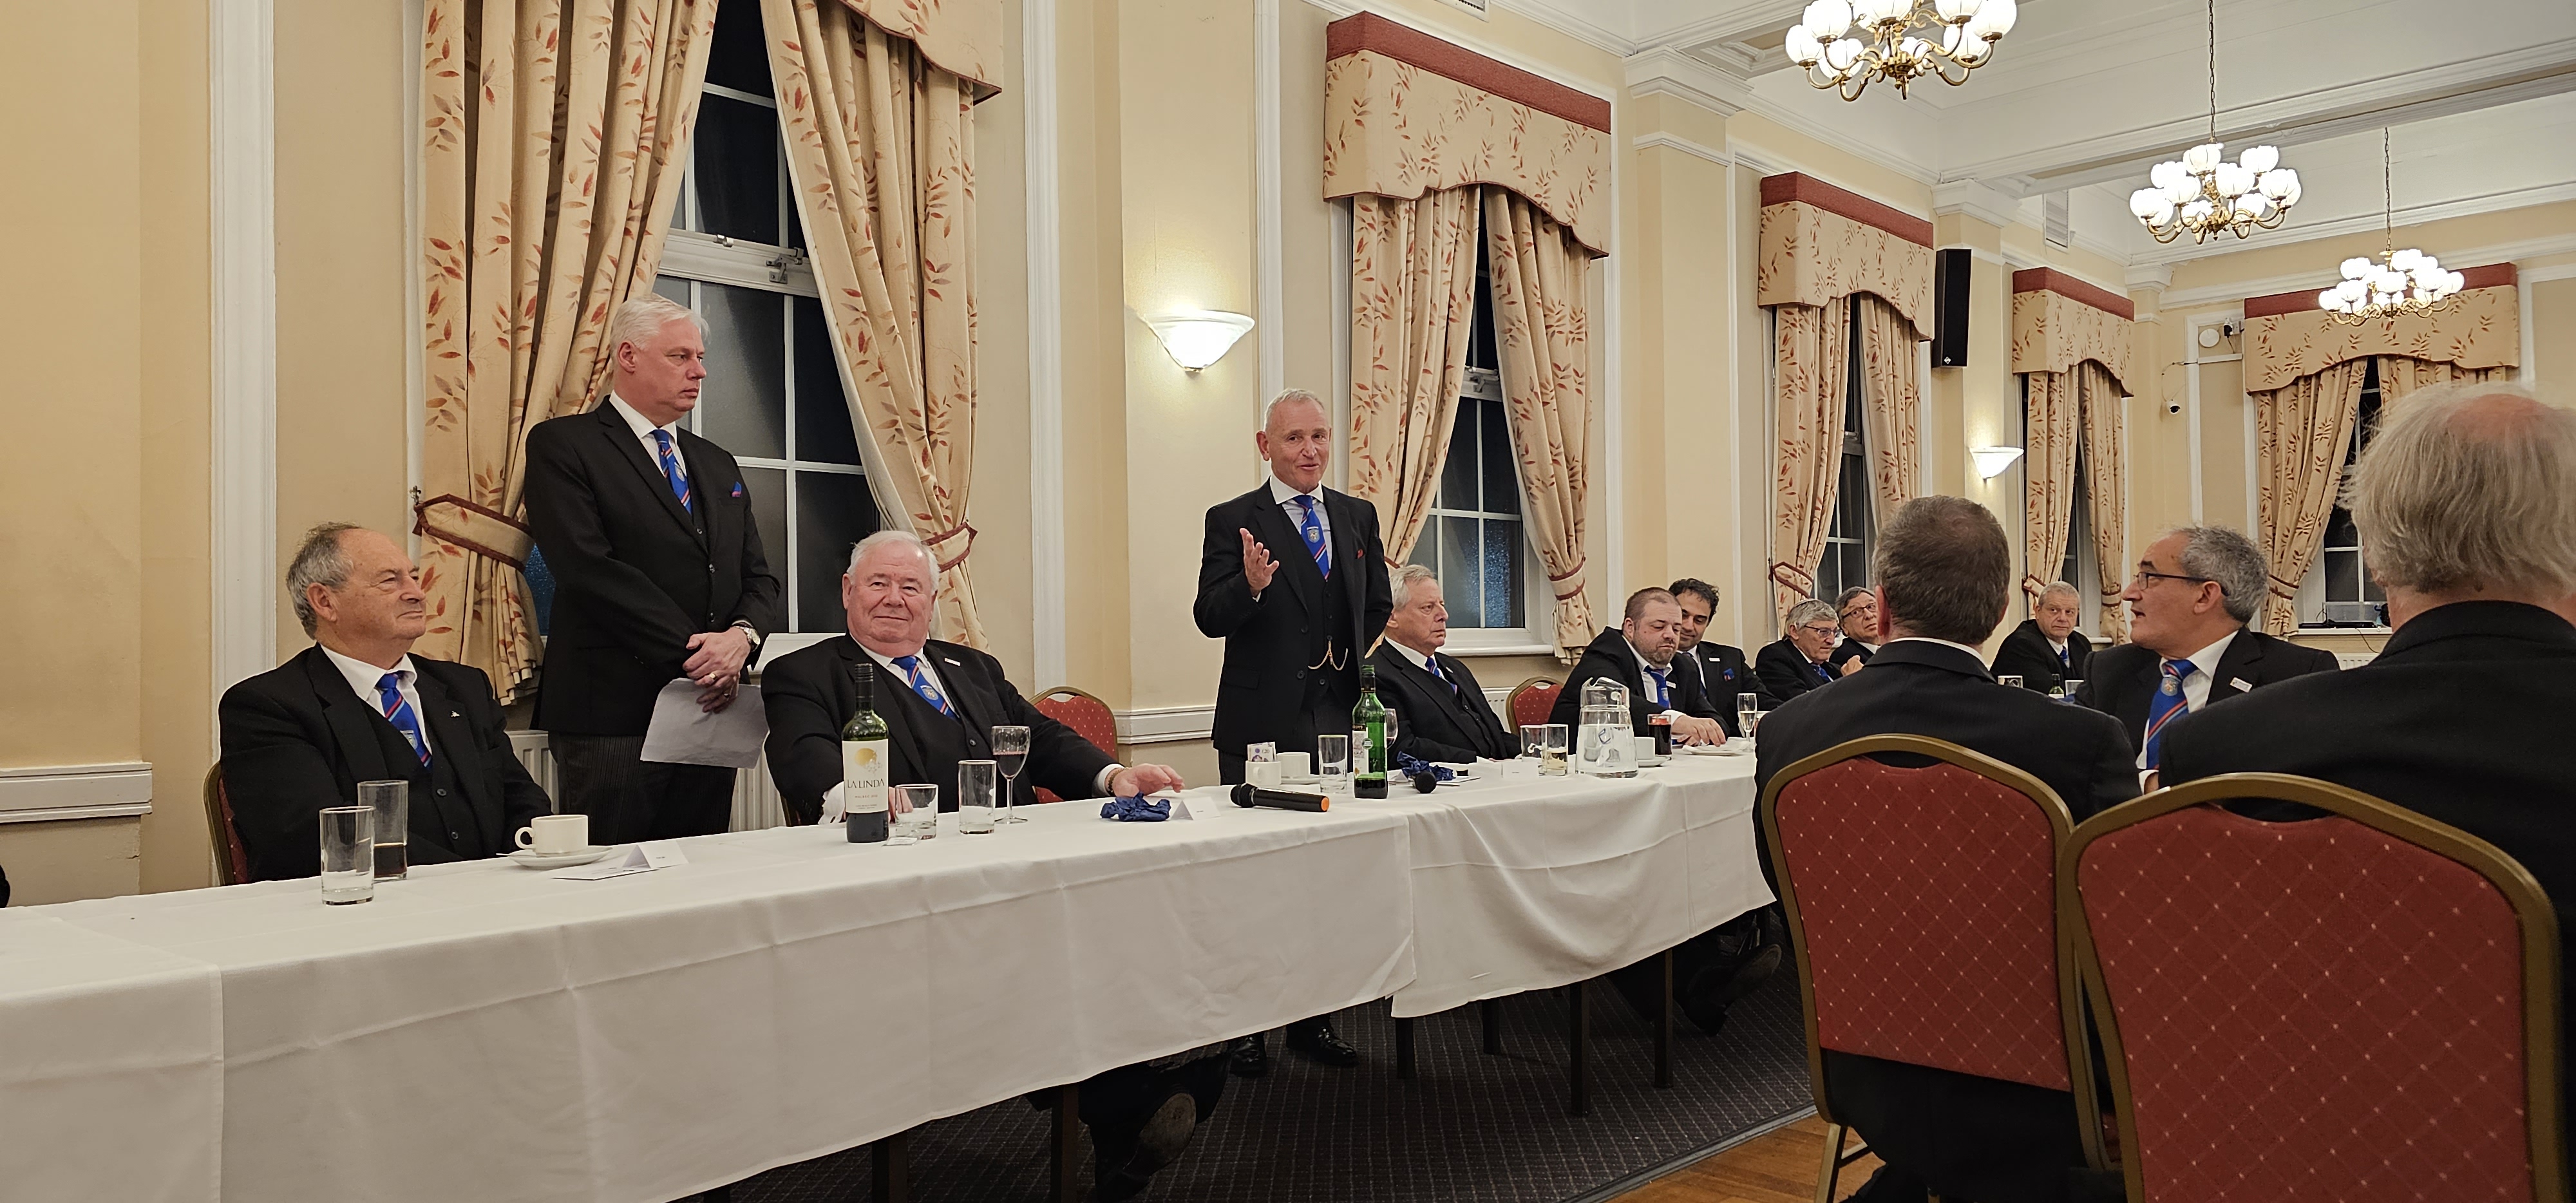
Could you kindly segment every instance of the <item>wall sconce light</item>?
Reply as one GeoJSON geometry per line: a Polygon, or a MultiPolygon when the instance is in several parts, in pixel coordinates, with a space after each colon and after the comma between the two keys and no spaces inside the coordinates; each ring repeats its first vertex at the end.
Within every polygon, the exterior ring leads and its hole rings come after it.
{"type": "Polygon", "coordinates": [[[1990,480],[2008,470],[2023,455],[2023,448],[2010,446],[1986,446],[1970,448],[1970,452],[1981,480],[1990,480]]]}
{"type": "Polygon", "coordinates": [[[1254,318],[1245,315],[1220,311],[1185,310],[1144,318],[1179,367],[1194,373],[1219,361],[1243,335],[1254,327],[1254,318]]]}

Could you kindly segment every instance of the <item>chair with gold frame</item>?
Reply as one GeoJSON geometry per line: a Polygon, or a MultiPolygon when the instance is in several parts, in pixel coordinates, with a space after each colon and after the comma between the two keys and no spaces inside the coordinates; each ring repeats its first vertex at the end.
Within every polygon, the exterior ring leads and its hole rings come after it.
{"type": "Polygon", "coordinates": [[[1518,726],[1546,724],[1562,685],[1560,680],[1538,675],[1517,685],[1507,694],[1505,710],[1507,719],[1513,726],[1513,736],[1518,739],[1518,726]]]}
{"type": "Polygon", "coordinates": [[[2073,1093],[2087,1163],[2104,1165],[2079,1002],[2062,962],[2055,910],[2057,853],[2073,827],[2070,813],[2052,789],[2028,773],[1949,742],[1914,736],[1882,735],[1849,741],[1796,762],[1775,774],[1758,803],[1761,830],[1786,916],[1798,975],[1812,1087],[1819,1116],[1829,1127],[1815,1198],[1832,1201],[1841,1169],[1869,1150],[1843,1151],[1846,1131],[1827,1086],[1824,1057],[1830,1051],[1898,1061],[2073,1093]]]}
{"type": "Polygon", "coordinates": [[[216,886],[226,886],[250,881],[246,851],[240,839],[221,773],[223,766],[218,762],[206,772],[202,787],[202,797],[207,821],[216,886]]]}
{"type": "Polygon", "coordinates": [[[2240,773],[2193,782],[2116,807],[2080,825],[2065,846],[2058,876],[2062,925],[2104,1048],[2128,1199],[2222,1203],[2283,1198],[2566,1201],[2568,1194],[2561,1125],[2558,915],[2525,868],[2484,840],[2366,794],[2309,778],[2240,773]],[[2281,823],[2252,818],[2221,805],[2249,801],[2300,804],[2325,815],[2281,823]]]}
{"type": "MultiPolygon", "coordinates": [[[[1105,753],[1115,757],[1118,749],[1114,712],[1102,699],[1076,687],[1060,685],[1043,691],[1032,701],[1036,709],[1071,728],[1105,753]]],[[[1057,802],[1062,798],[1043,787],[1036,787],[1033,794],[1038,802],[1057,802]]]]}

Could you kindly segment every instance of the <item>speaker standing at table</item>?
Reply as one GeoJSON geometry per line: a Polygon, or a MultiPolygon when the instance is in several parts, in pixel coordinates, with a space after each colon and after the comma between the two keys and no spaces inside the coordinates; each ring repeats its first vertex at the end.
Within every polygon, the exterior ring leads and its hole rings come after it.
{"type": "Polygon", "coordinates": [[[1427,761],[1455,763],[1516,758],[1521,753],[1517,734],[1506,729],[1465,664],[1440,652],[1447,639],[1447,612],[1439,580],[1428,568],[1408,563],[1390,569],[1396,607],[1385,628],[1385,639],[1371,657],[1381,698],[1397,714],[1395,751],[1427,761]]]}
{"type": "Polygon", "coordinates": [[[735,769],[643,762],[640,754],[658,692],[684,676],[697,684],[699,705],[711,712],[731,705],[759,640],[782,624],[782,584],[767,565],[743,475],[730,454],[679,425],[697,403],[705,377],[704,323],[689,309],[655,294],[621,304],[609,327],[614,389],[593,411],[539,423],[527,436],[526,518],[557,584],[535,718],[549,734],[565,811],[589,814],[592,839],[602,844],[717,833],[729,828],[735,769]]]}
{"type": "Polygon", "coordinates": [[[1772,709],[1773,702],[1763,691],[1758,677],[1739,648],[1706,640],[1704,635],[1721,601],[1716,586],[1696,578],[1681,578],[1668,587],[1682,613],[1680,652],[1676,659],[1697,676],[1702,691],[1730,738],[1740,735],[1737,707],[1740,695],[1751,692],[1759,697],[1761,710],[1772,709]]]}
{"type": "MultiPolygon", "coordinates": [[[[1311,392],[1289,389],[1268,403],[1255,443],[1271,474],[1261,487],[1208,509],[1194,618],[1203,635],[1224,640],[1223,666],[1216,694],[1212,735],[1224,784],[1241,783],[1246,745],[1270,741],[1282,751],[1314,751],[1318,733],[1347,731],[1359,696],[1359,670],[1371,644],[1382,633],[1393,606],[1375,507],[1322,485],[1333,439],[1328,408],[1311,392]]],[[[1289,1046],[1321,1064],[1355,1067],[1359,1054],[1334,1034],[1329,1014],[1289,1027],[1289,1046]]],[[[1237,1049],[1235,1070],[1255,1077],[1268,1069],[1264,1036],[1254,1033],[1237,1049]]]]}
{"type": "Polygon", "coordinates": [[[2086,680],[2092,649],[2090,641],[2076,630],[2081,604],[2080,593],[2069,583],[2059,580],[2046,586],[2035,602],[2033,618],[2027,619],[2005,638],[1991,667],[1995,675],[2020,675],[2024,688],[2046,694],[2061,687],[2066,680],[2086,680]]]}
{"type": "Polygon", "coordinates": [[[402,549],[382,533],[335,522],[310,531],[291,562],[286,582],[293,610],[315,644],[277,668],[232,685],[218,704],[222,779],[253,880],[300,878],[318,874],[318,815],[323,806],[355,804],[358,781],[409,781],[407,839],[410,864],[482,859],[513,850],[516,829],[553,807],[510,748],[499,705],[484,673],[468,666],[408,654],[427,625],[426,601],[416,569],[402,549]]]}

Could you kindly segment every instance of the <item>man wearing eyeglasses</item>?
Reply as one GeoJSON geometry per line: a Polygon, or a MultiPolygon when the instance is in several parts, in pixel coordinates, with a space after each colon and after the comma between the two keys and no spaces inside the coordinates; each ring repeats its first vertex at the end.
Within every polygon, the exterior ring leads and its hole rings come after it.
{"type": "Polygon", "coordinates": [[[1755,667],[1762,689],[1777,705],[1833,682],[1838,674],[1826,663],[1842,630],[1833,604],[1812,598],[1794,605],[1788,613],[1784,638],[1764,647],[1757,653],[1755,667]]]}
{"type": "Polygon", "coordinates": [[[1876,591],[1866,586],[1854,586],[1846,589],[1838,596],[1835,603],[1842,639],[1828,655],[1827,666],[1836,677],[1850,675],[1866,665],[1877,650],[1879,608],[1876,591]]]}
{"type": "Polygon", "coordinates": [[[2123,596],[2132,614],[2132,642],[2095,652],[2077,703],[2118,717],[2128,733],[2147,787],[2154,787],[2164,725],[2185,714],[2281,680],[2340,667],[2332,652],[2299,646],[2247,627],[2264,595],[2268,571],[2266,556],[2243,533],[2221,526],[2191,526],[2168,532],[2149,546],[2123,596]]]}

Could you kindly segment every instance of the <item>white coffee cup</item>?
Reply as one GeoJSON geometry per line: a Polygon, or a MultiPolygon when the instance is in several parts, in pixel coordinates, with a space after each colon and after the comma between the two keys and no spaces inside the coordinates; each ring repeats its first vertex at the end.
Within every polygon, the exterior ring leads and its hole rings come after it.
{"type": "Polygon", "coordinates": [[[1277,760],[1248,762],[1246,766],[1246,780],[1257,788],[1276,789],[1283,783],[1282,765],[1277,760]]]}
{"type": "Polygon", "coordinates": [[[1301,780],[1311,778],[1314,774],[1311,754],[1304,752],[1280,752],[1276,763],[1283,780],[1301,780]]]}
{"type": "Polygon", "coordinates": [[[544,855],[561,854],[585,850],[589,846],[587,815],[577,813],[536,816],[530,824],[516,831],[515,840],[519,847],[544,855]]]}

